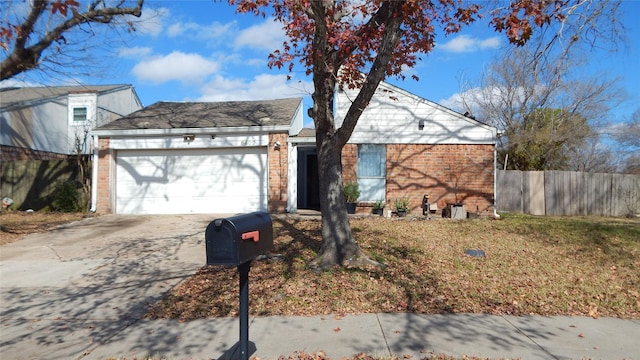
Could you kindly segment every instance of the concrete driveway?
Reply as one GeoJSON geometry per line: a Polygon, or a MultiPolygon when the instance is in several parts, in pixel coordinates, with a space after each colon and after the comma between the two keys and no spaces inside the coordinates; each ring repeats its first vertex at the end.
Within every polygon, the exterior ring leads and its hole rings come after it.
{"type": "Polygon", "coordinates": [[[0,247],[0,358],[5,359],[78,359],[90,354],[95,348],[110,341],[131,324],[142,318],[148,305],[162,297],[172,287],[195,272],[205,264],[204,232],[207,224],[217,216],[190,215],[182,216],[125,216],[110,215],[85,219],[42,234],[35,234],[13,243],[0,247]]]}

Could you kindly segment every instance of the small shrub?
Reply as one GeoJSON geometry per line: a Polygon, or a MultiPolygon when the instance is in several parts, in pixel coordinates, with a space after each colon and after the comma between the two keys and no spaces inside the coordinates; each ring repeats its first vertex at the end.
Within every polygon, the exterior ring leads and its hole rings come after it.
{"type": "Polygon", "coordinates": [[[405,197],[401,197],[394,200],[394,206],[397,211],[407,211],[409,207],[410,203],[410,202],[409,198],[405,197]]]}
{"type": "Polygon", "coordinates": [[[360,195],[359,187],[357,183],[355,182],[349,182],[344,185],[344,192],[345,198],[347,203],[353,203],[357,202],[360,195]]]}
{"type": "Polygon", "coordinates": [[[52,195],[52,202],[51,202],[53,210],[63,212],[77,212],[81,211],[80,200],[80,194],[79,190],[76,185],[74,181],[67,181],[62,183],[61,183],[56,186],[52,195]]]}

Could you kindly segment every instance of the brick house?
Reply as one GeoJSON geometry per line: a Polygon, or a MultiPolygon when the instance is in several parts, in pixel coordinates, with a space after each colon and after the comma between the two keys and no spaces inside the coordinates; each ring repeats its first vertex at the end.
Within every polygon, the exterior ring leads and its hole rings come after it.
{"type": "MultiPolygon", "coordinates": [[[[404,198],[409,199],[411,211],[415,214],[422,213],[422,200],[424,195],[428,195],[431,208],[440,210],[452,204],[463,204],[466,211],[485,214],[494,212],[495,148],[497,133],[496,128],[383,82],[362,114],[354,131],[342,154],[344,182],[357,182],[361,191],[357,211],[361,213],[369,212],[376,201],[384,200],[391,209],[395,199],[404,198]]],[[[315,141],[313,129],[305,129],[290,141],[297,154],[297,204],[299,208],[318,208],[318,202],[315,166],[315,141]]],[[[338,90],[335,99],[337,127],[339,125],[357,91],[338,90]]]]}
{"type": "MultiPolygon", "coordinates": [[[[300,209],[319,209],[317,160],[314,129],[302,129],[302,98],[274,100],[207,103],[157,103],[99,128],[93,133],[97,140],[92,209],[102,213],[147,214],[168,213],[236,213],[263,210],[274,212],[296,212],[300,209]]],[[[390,206],[396,198],[408,198],[413,213],[421,213],[422,197],[427,194],[434,208],[441,210],[451,204],[463,204],[467,211],[481,213],[493,212],[496,129],[469,117],[382,82],[376,94],[362,115],[342,155],[344,180],[358,182],[361,191],[357,212],[369,212],[376,201],[384,201],[390,206]]],[[[338,126],[356,92],[338,90],[335,97],[336,119],[338,126]]]]}

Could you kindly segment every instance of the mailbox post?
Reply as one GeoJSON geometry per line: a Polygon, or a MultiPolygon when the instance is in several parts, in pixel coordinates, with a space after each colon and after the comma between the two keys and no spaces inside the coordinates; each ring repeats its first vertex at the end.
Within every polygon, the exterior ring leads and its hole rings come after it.
{"type": "Polygon", "coordinates": [[[249,360],[249,335],[248,331],[249,323],[249,274],[251,261],[238,265],[239,279],[240,286],[239,291],[239,340],[240,360],[249,360]]]}
{"type": "Polygon", "coordinates": [[[239,342],[240,360],[249,360],[248,346],[249,342],[248,328],[249,324],[249,292],[248,285],[251,262],[254,258],[271,250],[273,246],[273,236],[272,221],[268,213],[262,212],[255,212],[223,219],[216,219],[208,225],[205,234],[206,256],[207,265],[231,265],[237,267],[239,275],[239,307],[240,337],[239,342]]]}

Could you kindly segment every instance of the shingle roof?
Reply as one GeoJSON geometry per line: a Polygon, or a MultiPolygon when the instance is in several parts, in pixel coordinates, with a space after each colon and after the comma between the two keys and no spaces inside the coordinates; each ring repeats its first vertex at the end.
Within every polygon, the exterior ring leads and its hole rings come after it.
{"type": "Polygon", "coordinates": [[[227,127],[260,126],[289,125],[293,118],[302,98],[288,98],[288,99],[253,101],[207,102],[158,102],[98,128],[98,130],[162,129],[183,128],[204,128],[227,127]]]}
{"type": "Polygon", "coordinates": [[[19,105],[33,101],[51,98],[55,98],[61,96],[65,96],[71,93],[98,92],[98,93],[124,87],[128,87],[132,85],[124,85],[99,85],[65,86],[39,87],[2,88],[0,88],[0,108],[2,108],[19,105]]]}
{"type": "Polygon", "coordinates": [[[305,138],[310,137],[315,139],[316,135],[316,129],[314,128],[302,128],[300,132],[296,135],[294,136],[301,138],[305,138]]]}

